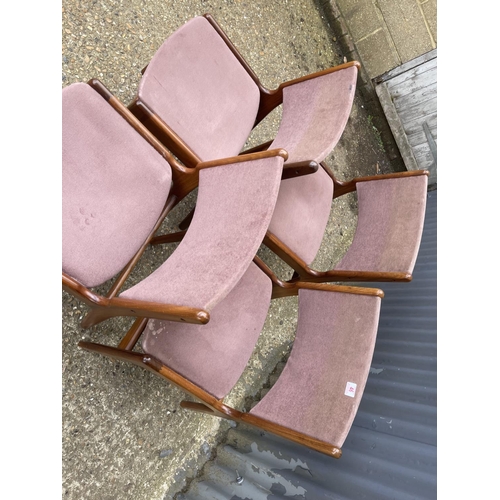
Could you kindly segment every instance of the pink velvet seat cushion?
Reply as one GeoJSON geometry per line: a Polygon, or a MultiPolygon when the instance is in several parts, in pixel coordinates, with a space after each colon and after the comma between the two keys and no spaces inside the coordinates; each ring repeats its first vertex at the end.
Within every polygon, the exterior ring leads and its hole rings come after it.
{"type": "Polygon", "coordinates": [[[344,256],[334,269],[338,270],[346,270],[412,273],[416,261],[423,229],[426,205],[428,179],[427,175],[415,176],[359,182],[357,186],[358,202],[358,222],[353,242],[344,256]]]}
{"type": "Polygon", "coordinates": [[[139,98],[167,124],[197,155],[203,161],[233,156],[239,154],[254,124],[259,104],[260,94],[257,86],[216,31],[204,17],[194,17],[170,36],[157,51],[148,66],[140,82],[138,93],[139,98]]]}
{"type": "Polygon", "coordinates": [[[64,271],[85,285],[90,287],[101,284],[112,277],[124,267],[144,242],[161,213],[171,186],[171,167],[104,99],[85,83],[76,83],[62,89],[62,267],[64,271]]]}
{"type": "Polygon", "coordinates": [[[342,446],[354,420],[366,383],[372,358],[377,332],[381,298],[373,296],[311,290],[299,290],[299,312],[297,332],[292,351],[281,375],[276,383],[250,413],[338,447],[342,446]]]}
{"type": "MultiPolygon", "coordinates": [[[[339,140],[346,126],[351,110],[356,88],[357,68],[354,66],[286,87],[283,91],[283,115],[277,135],[270,148],[282,147],[290,154],[287,163],[313,160],[319,163],[331,152],[339,140]]],[[[284,180],[281,187],[274,215],[268,230],[277,237],[307,264],[311,264],[319,250],[330,213],[333,194],[333,183],[321,167],[315,174],[284,180]]]]}
{"type": "Polygon", "coordinates": [[[280,156],[204,169],[200,170],[198,197],[195,213],[186,235],[174,252],[159,268],[144,280],[121,294],[125,298],[195,307],[209,311],[228,294],[245,272],[262,242],[273,212],[279,188],[283,163],[280,156]]]}
{"type": "Polygon", "coordinates": [[[210,322],[205,325],[193,325],[167,321],[149,320],[143,335],[142,347],[144,351],[158,359],[167,366],[219,399],[227,395],[243,372],[252,353],[266,318],[271,298],[271,280],[252,262],[241,280],[226,297],[212,310],[210,322]]]}

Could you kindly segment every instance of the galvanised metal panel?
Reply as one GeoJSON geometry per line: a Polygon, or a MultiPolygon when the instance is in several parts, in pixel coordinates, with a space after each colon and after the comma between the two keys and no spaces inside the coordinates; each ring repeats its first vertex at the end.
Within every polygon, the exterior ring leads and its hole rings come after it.
{"type": "Polygon", "coordinates": [[[384,289],[378,336],[369,378],[357,416],[343,448],[343,456],[337,460],[263,432],[239,424],[231,429],[225,442],[218,447],[216,459],[207,464],[200,479],[193,481],[187,493],[176,498],[188,500],[208,499],[223,500],[327,499],[346,500],[431,500],[437,498],[437,448],[436,443],[437,411],[437,191],[429,191],[424,232],[412,282],[376,284],[384,289]]]}

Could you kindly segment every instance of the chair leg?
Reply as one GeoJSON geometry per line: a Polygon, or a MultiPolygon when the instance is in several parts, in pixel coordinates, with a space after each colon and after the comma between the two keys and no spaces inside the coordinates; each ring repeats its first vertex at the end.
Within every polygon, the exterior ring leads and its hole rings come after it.
{"type": "MultiPolygon", "coordinates": [[[[77,344],[80,348],[103,355],[110,358],[131,363],[141,367],[150,371],[182,390],[186,393],[204,402],[196,403],[197,402],[182,401],[181,406],[185,408],[206,413],[215,416],[236,420],[240,417],[241,413],[233,408],[227,406],[205,391],[166,366],[156,358],[148,354],[91,342],[81,341],[77,344]]],[[[131,329],[133,332],[131,336],[139,336],[140,334],[143,318],[139,318],[134,324],[131,329]]],[[[127,335],[122,342],[123,344],[127,335]]]]}
{"type": "Polygon", "coordinates": [[[88,311],[86,315],[81,322],[80,326],[85,329],[89,328],[98,324],[110,318],[105,309],[100,306],[92,308],[88,311]]]}
{"type": "Polygon", "coordinates": [[[193,207],[193,208],[189,213],[178,225],[179,229],[184,230],[186,230],[189,226],[191,222],[194,215],[194,212],[196,207],[193,207]]]}
{"type": "Polygon", "coordinates": [[[183,230],[176,232],[157,236],[152,239],[150,243],[152,245],[164,244],[180,242],[183,239],[187,232],[187,230],[183,230]]]}
{"type": "Polygon", "coordinates": [[[185,401],[181,401],[180,406],[185,409],[188,409],[193,411],[205,413],[214,415],[215,411],[204,404],[202,403],[188,401],[184,400],[185,401]]]}
{"type": "Polygon", "coordinates": [[[148,318],[137,318],[127,333],[120,342],[118,348],[124,350],[131,351],[135,346],[140,337],[144,330],[148,321],[148,318]]]}
{"type": "MultiPolygon", "coordinates": [[[[177,198],[171,194],[167,200],[160,216],[148,237],[131,260],[114,281],[106,296],[108,298],[114,298],[140,259],[164,220],[168,214],[175,206],[178,202],[177,198]]],[[[81,323],[81,328],[88,328],[97,324],[109,318],[109,314],[100,314],[97,309],[92,308],[83,319],[81,323]]]]}
{"type": "Polygon", "coordinates": [[[128,351],[110,346],[85,341],[81,341],[77,344],[80,348],[122,361],[126,361],[142,367],[147,368],[157,373],[161,364],[157,367],[158,362],[149,356],[141,353],[128,351]]]}

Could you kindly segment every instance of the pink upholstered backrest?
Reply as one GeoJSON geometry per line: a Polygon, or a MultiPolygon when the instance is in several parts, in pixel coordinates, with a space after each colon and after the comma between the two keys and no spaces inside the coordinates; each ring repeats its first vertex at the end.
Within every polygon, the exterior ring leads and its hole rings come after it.
{"type": "Polygon", "coordinates": [[[187,144],[202,161],[237,155],[242,149],[255,121],[259,103],[259,91],[257,86],[219,35],[204,17],[197,17],[192,19],[170,36],[158,50],[150,62],[139,85],[138,96],[153,111],[187,144]]]}
{"type": "Polygon", "coordinates": [[[86,83],[75,83],[63,89],[62,94],[62,269],[88,287],[101,284],[112,277],[124,267],[143,243],[160,215],[171,186],[171,170],[169,164],[95,91],[86,83]]]}

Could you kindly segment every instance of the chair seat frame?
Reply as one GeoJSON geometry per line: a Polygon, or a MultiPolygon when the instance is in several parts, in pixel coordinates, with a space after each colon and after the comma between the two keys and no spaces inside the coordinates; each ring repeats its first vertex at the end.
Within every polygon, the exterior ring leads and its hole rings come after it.
{"type": "MultiPolygon", "coordinates": [[[[207,414],[246,424],[282,437],[335,458],[342,457],[342,447],[331,444],[249,413],[240,411],[224,403],[224,398],[218,399],[164,364],[153,356],[139,352],[133,351],[147,324],[147,318],[138,318],[121,341],[117,347],[86,341],[80,341],[78,345],[82,349],[142,367],[154,373],[176,386],[189,396],[193,397],[195,401],[184,400],[179,404],[182,408],[207,414]]],[[[253,260],[261,270],[271,279],[273,288],[271,299],[296,296],[300,289],[320,290],[347,293],[361,294],[384,297],[382,290],[377,289],[319,283],[298,282],[290,283],[281,281],[258,256],[253,260]]]]}

